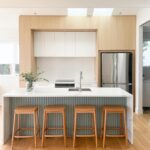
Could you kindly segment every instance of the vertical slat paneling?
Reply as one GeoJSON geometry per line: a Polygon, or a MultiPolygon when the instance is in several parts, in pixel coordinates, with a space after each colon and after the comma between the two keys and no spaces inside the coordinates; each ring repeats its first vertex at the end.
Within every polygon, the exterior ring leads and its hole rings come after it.
{"type": "MultiPolygon", "coordinates": [[[[102,106],[107,104],[112,105],[119,105],[126,106],[126,98],[120,97],[121,98],[115,97],[112,98],[108,97],[60,97],[39,97],[27,98],[18,97],[14,98],[11,98],[11,103],[10,107],[12,119],[11,118],[11,123],[13,120],[13,116],[14,110],[17,106],[32,105],[37,105],[39,108],[39,114],[40,126],[42,129],[43,117],[43,112],[44,106],[49,105],[64,105],[66,108],[67,131],[67,135],[72,137],[73,129],[74,107],[76,105],[94,105],[96,106],[97,124],[97,130],[98,134],[100,134],[101,120],[101,108],[102,106]]],[[[78,118],[78,125],[81,126],[86,126],[88,127],[92,125],[91,122],[91,115],[89,114],[85,115],[80,115],[78,118]]],[[[61,115],[49,115],[49,119],[50,117],[48,124],[51,126],[62,126],[62,119],[61,115]]],[[[109,117],[107,121],[108,122],[108,126],[115,126],[115,127],[119,126],[119,116],[114,114],[113,115],[109,115],[109,117]]],[[[22,116],[21,119],[21,125],[24,126],[26,125],[32,127],[33,125],[33,121],[31,116],[22,116]],[[25,123],[24,121],[25,119],[25,123]]],[[[59,134],[63,132],[59,131],[53,131],[50,133],[55,134],[59,134]]],[[[79,133],[86,133],[84,134],[91,133],[88,131],[83,131],[79,133]]],[[[116,132],[118,131],[114,132],[114,131],[109,133],[114,134],[118,133],[116,132]]],[[[26,134],[31,134],[30,132],[26,132],[26,134]]]]}

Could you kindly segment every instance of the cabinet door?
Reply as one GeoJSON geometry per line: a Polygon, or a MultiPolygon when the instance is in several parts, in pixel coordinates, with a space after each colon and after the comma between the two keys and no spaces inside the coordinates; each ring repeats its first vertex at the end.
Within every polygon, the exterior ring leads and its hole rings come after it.
{"type": "Polygon", "coordinates": [[[37,57],[42,55],[42,49],[44,49],[44,45],[41,35],[42,37],[41,32],[35,32],[34,35],[34,56],[37,57]]]}
{"type": "Polygon", "coordinates": [[[34,56],[37,57],[43,57],[52,56],[55,45],[54,44],[54,32],[35,32],[34,35],[34,56]]]}
{"type": "Polygon", "coordinates": [[[64,52],[65,52],[64,55],[66,57],[74,57],[75,55],[75,32],[65,32],[65,37],[64,52]]]}
{"type": "Polygon", "coordinates": [[[134,16],[127,16],[121,17],[123,16],[118,16],[116,17],[104,17],[102,22],[101,23],[100,27],[101,29],[99,32],[99,44],[98,46],[100,50],[134,50],[136,46],[135,40],[136,36],[135,37],[136,29],[136,17],[134,16]]]}
{"type": "Polygon", "coordinates": [[[96,36],[95,32],[76,32],[76,56],[79,57],[95,57],[96,55],[96,36]]]}
{"type": "Polygon", "coordinates": [[[54,48],[52,52],[53,52],[52,55],[53,56],[60,57],[64,56],[64,32],[55,32],[55,40],[54,44],[55,44],[54,48]]]}
{"type": "Polygon", "coordinates": [[[37,57],[95,57],[96,55],[96,33],[94,32],[35,32],[34,37],[34,55],[37,57]]]}

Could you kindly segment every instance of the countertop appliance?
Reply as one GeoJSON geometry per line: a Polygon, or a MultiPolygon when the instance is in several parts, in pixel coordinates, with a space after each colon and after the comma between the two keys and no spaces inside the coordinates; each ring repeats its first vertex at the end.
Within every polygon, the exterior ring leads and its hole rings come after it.
{"type": "Polygon", "coordinates": [[[68,79],[64,79],[62,80],[56,80],[55,83],[55,88],[68,88],[75,87],[75,81],[73,80],[68,79]]]}
{"type": "Polygon", "coordinates": [[[101,86],[104,87],[119,87],[129,92],[130,93],[132,93],[132,59],[132,53],[128,52],[102,52],[104,53],[100,53],[101,67],[101,86]]]}

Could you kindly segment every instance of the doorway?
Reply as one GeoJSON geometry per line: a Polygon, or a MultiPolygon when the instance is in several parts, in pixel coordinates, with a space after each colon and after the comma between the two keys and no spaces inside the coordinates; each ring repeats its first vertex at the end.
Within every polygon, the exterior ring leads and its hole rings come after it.
{"type": "Polygon", "coordinates": [[[143,24],[143,41],[142,56],[142,64],[143,76],[143,80],[142,78],[143,82],[143,113],[150,113],[150,21],[143,24]]]}

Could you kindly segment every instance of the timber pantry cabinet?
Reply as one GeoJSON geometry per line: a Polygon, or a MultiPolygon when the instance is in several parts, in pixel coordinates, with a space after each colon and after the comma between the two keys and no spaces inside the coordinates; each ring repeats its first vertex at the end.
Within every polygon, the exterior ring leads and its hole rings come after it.
{"type": "Polygon", "coordinates": [[[96,57],[96,32],[34,32],[34,56],[37,57],[96,57]]]}

